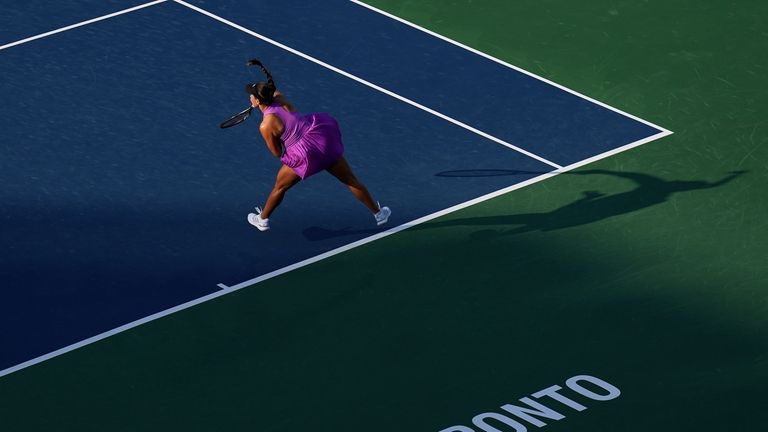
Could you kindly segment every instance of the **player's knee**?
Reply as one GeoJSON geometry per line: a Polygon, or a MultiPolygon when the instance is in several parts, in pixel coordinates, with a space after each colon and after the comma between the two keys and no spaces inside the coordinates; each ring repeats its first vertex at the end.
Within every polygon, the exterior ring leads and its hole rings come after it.
{"type": "Polygon", "coordinates": [[[275,194],[284,194],[290,187],[291,186],[281,185],[277,185],[273,188],[272,193],[275,194]]]}

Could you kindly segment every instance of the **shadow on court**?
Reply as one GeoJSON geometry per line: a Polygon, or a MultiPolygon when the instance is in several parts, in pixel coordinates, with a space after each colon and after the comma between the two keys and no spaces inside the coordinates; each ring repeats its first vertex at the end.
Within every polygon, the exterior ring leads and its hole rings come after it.
{"type": "MultiPolygon", "coordinates": [[[[511,229],[479,232],[475,235],[492,237],[519,234],[534,231],[551,231],[588,224],[619,215],[633,212],[665,202],[673,194],[683,192],[714,188],[727,184],[747,171],[734,171],[716,182],[675,180],[668,181],[647,174],[594,169],[567,173],[569,175],[606,175],[631,180],[637,186],[630,191],[609,195],[596,191],[585,191],[579,199],[562,207],[548,212],[515,214],[485,217],[456,219],[419,225],[411,229],[418,230],[452,226],[517,226],[511,229]]],[[[311,227],[304,230],[304,234],[311,242],[339,236],[358,234],[375,233],[377,229],[363,230],[331,230],[319,227],[311,227]]],[[[437,174],[447,177],[471,177],[513,175],[521,172],[510,170],[461,170],[437,174]]]]}
{"type": "MultiPolygon", "coordinates": [[[[498,169],[469,169],[467,170],[454,170],[444,171],[434,174],[435,177],[452,178],[477,178],[488,177],[517,176],[538,175],[547,174],[549,171],[534,171],[520,170],[498,169]]],[[[329,229],[316,226],[303,229],[303,234],[309,241],[321,241],[338,237],[358,235],[371,235],[383,231],[379,228],[363,229],[342,228],[344,229],[329,229]]]]}
{"type": "Polygon", "coordinates": [[[596,191],[584,191],[582,197],[571,203],[549,212],[517,214],[487,217],[458,219],[416,227],[416,229],[424,229],[447,226],[469,225],[473,226],[494,225],[519,225],[508,230],[478,233],[480,235],[511,235],[535,231],[551,231],[588,224],[619,215],[633,212],[665,202],[672,195],[676,193],[715,188],[726,184],[745,173],[745,171],[732,172],[716,182],[675,180],[668,181],[647,174],[594,169],[568,173],[570,175],[605,175],[632,180],[636,187],[626,192],[609,195],[596,191]]]}
{"type": "Polygon", "coordinates": [[[461,178],[490,177],[511,176],[532,174],[536,175],[541,174],[546,174],[549,172],[541,171],[508,170],[504,169],[472,169],[470,170],[457,170],[443,171],[434,175],[438,177],[456,177],[461,178]]]}
{"type": "Polygon", "coordinates": [[[309,241],[320,241],[338,237],[354,235],[367,234],[372,235],[383,230],[375,228],[367,229],[355,229],[345,228],[338,230],[329,229],[320,227],[310,227],[303,230],[303,234],[309,241]]]}

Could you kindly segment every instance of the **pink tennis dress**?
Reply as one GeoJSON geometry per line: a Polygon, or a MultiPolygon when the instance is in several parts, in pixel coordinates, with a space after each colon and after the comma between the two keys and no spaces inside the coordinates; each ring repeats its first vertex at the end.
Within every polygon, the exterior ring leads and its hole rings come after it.
{"type": "Polygon", "coordinates": [[[264,115],[275,114],[283,121],[284,129],[280,137],[285,147],[285,152],[281,157],[281,161],[303,179],[333,166],[343,154],[344,149],[338,124],[333,117],[325,113],[312,113],[304,115],[297,112],[290,112],[281,105],[275,103],[264,110],[264,115]]]}

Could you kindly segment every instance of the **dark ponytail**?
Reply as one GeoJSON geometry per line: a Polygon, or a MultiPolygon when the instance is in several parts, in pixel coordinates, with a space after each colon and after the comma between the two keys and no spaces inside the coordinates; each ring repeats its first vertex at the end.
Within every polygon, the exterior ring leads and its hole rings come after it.
{"type": "Polygon", "coordinates": [[[259,60],[255,59],[251,59],[247,63],[248,66],[258,66],[267,77],[267,82],[261,82],[254,84],[249,84],[245,87],[247,92],[253,95],[261,102],[270,105],[274,100],[274,95],[276,88],[274,81],[271,74],[259,60]]]}

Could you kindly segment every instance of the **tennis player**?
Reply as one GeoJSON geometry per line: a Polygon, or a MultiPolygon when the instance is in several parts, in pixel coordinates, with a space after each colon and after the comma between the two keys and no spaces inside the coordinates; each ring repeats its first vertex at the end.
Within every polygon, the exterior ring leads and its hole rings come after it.
{"type": "Polygon", "coordinates": [[[391,210],[376,203],[367,189],[356,177],[343,155],[344,149],[338,124],[333,117],[325,113],[300,114],[296,109],[277,89],[270,73],[258,60],[251,60],[247,64],[259,66],[267,78],[267,82],[246,85],[246,91],[250,96],[251,105],[263,113],[260,131],[269,151],[283,163],[277,174],[276,181],[263,209],[257,208],[257,213],[248,214],[248,221],[261,231],[269,230],[269,217],[282,201],[286,191],[299,182],[323,170],[327,171],[348,187],[352,194],[371,211],[378,225],[386,224],[391,214],[391,210]]]}

